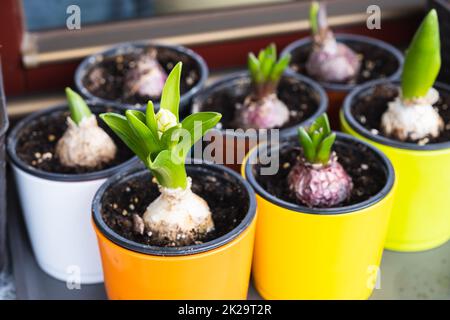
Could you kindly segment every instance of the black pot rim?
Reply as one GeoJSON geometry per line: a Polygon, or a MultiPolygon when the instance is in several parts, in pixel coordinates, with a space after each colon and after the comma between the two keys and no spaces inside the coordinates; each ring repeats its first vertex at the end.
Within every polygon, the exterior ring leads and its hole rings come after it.
{"type": "MultiPolygon", "coordinates": [[[[378,80],[372,81],[357,87],[348,94],[345,99],[343,105],[342,110],[345,120],[352,129],[362,136],[370,140],[380,144],[395,148],[407,150],[422,151],[442,150],[450,148],[450,141],[438,143],[434,143],[423,145],[419,145],[415,143],[407,142],[403,142],[380,135],[375,135],[359,123],[354,117],[351,111],[352,103],[357,96],[363,92],[379,84],[391,84],[400,85],[400,81],[393,81],[386,79],[380,79],[378,80]]],[[[442,83],[436,82],[434,87],[440,90],[447,90],[450,94],[450,86],[442,83]]]]}
{"type": "MultiPolygon", "coordinates": [[[[280,137],[288,136],[296,132],[297,128],[302,125],[306,125],[310,123],[319,116],[327,111],[328,103],[328,97],[324,89],[315,81],[309,78],[299,74],[289,74],[285,73],[283,77],[293,78],[300,82],[306,83],[310,87],[319,95],[319,104],[317,109],[310,117],[299,123],[293,126],[281,129],[280,130],[280,137]]],[[[248,71],[237,71],[218,80],[202,90],[193,98],[192,111],[194,113],[201,111],[199,105],[200,107],[201,102],[205,101],[217,87],[221,86],[227,83],[241,78],[249,79],[250,77],[248,71]]],[[[244,134],[237,132],[229,133],[226,128],[222,128],[218,129],[224,136],[235,137],[255,137],[251,134],[244,134]]]]}
{"type": "Polygon", "coordinates": [[[165,247],[151,246],[138,243],[128,239],[118,234],[109,227],[102,218],[100,209],[102,197],[106,190],[112,185],[117,183],[122,180],[132,178],[144,174],[152,174],[142,164],[132,167],[125,171],[122,171],[109,178],[100,188],[95,195],[92,204],[92,215],[95,225],[102,234],[110,241],[123,248],[142,254],[157,256],[188,256],[209,251],[223,246],[235,239],[247,229],[253,221],[256,214],[256,204],[255,193],[248,183],[236,172],[224,166],[204,162],[200,164],[189,164],[185,166],[187,170],[196,170],[201,167],[211,171],[221,172],[225,171],[229,175],[236,179],[236,181],[242,185],[248,194],[249,208],[243,219],[234,229],[222,236],[208,242],[197,245],[178,247],[165,247]]]}
{"type": "MultiPolygon", "coordinates": [[[[336,132],[338,141],[362,144],[374,153],[384,165],[386,171],[387,179],[385,186],[375,195],[365,201],[355,204],[341,207],[331,208],[311,208],[282,200],[267,192],[256,180],[251,169],[252,167],[251,160],[255,158],[258,153],[255,152],[256,148],[251,151],[245,165],[245,172],[246,178],[257,194],[268,201],[280,207],[296,212],[306,214],[331,215],[335,215],[356,213],[363,209],[367,208],[379,202],[387,196],[391,191],[394,185],[395,179],[395,173],[392,165],[389,159],[379,150],[367,143],[347,134],[336,132]]],[[[289,144],[292,136],[286,139],[279,145],[275,148],[280,148],[282,144],[289,144]]],[[[267,146],[266,144],[262,144],[257,148],[262,148],[267,146]]]]}
{"type": "MultiPolygon", "coordinates": [[[[97,180],[106,178],[138,161],[137,157],[134,157],[116,166],[103,170],[88,173],[76,174],[56,173],[39,170],[20,159],[16,151],[17,144],[20,133],[31,121],[54,112],[69,110],[67,104],[66,104],[53,107],[40,111],[32,113],[17,123],[13,129],[12,129],[7,138],[7,150],[10,161],[17,167],[23,171],[29,174],[46,180],[68,182],[79,182],[97,180]]],[[[88,104],[92,106],[97,104],[94,102],[87,101],[88,104]]],[[[117,107],[111,106],[111,107],[119,109],[117,107]]]]}
{"type": "Polygon", "coordinates": [[[6,107],[6,101],[3,88],[3,82],[1,72],[1,63],[0,65],[0,137],[3,137],[8,129],[9,125],[9,122],[6,107]]]}
{"type": "MultiPolygon", "coordinates": [[[[390,79],[396,79],[400,76],[404,59],[403,55],[398,49],[391,45],[383,41],[369,37],[360,35],[341,33],[339,33],[334,35],[338,41],[357,41],[382,48],[394,56],[398,60],[399,64],[398,69],[391,75],[386,78],[390,79]]],[[[326,89],[334,91],[343,91],[347,92],[359,85],[357,84],[343,84],[327,82],[318,81],[318,83],[326,89]]],[[[312,42],[312,37],[307,37],[296,41],[290,44],[282,51],[281,56],[283,56],[289,53],[290,54],[298,47],[303,46],[312,42]]],[[[289,67],[286,72],[293,73],[297,73],[289,67]]],[[[374,81],[373,79],[368,81],[374,81]]]]}
{"type": "MultiPolygon", "coordinates": [[[[150,46],[160,48],[170,49],[189,56],[198,64],[200,71],[200,78],[197,84],[188,91],[180,96],[180,108],[186,106],[192,98],[204,85],[208,78],[209,72],[207,65],[203,58],[192,50],[183,46],[175,45],[169,45],[147,41],[136,41],[134,42],[127,42],[121,43],[100,52],[91,55],[87,57],[80,63],[75,72],[74,80],[77,90],[86,98],[97,103],[114,106],[125,110],[128,109],[145,109],[147,105],[132,104],[122,103],[117,101],[105,99],[94,95],[83,85],[82,80],[86,71],[90,66],[95,63],[96,57],[101,56],[113,56],[120,50],[124,50],[132,48],[144,48],[150,46]]],[[[159,109],[160,102],[154,102],[155,111],[159,109]]]]}
{"type": "Polygon", "coordinates": [[[436,2],[440,5],[447,9],[448,10],[450,10],[450,4],[447,2],[443,0],[434,0],[434,2],[436,2]]]}

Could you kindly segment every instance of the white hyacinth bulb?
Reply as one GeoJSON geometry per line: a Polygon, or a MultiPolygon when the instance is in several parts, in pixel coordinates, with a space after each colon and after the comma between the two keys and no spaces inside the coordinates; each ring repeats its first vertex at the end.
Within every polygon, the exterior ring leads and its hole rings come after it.
{"type": "Polygon", "coordinates": [[[402,141],[409,140],[418,140],[430,137],[434,138],[439,136],[440,132],[443,128],[444,123],[437,111],[433,108],[433,104],[437,102],[439,98],[439,93],[432,87],[425,97],[414,99],[409,101],[405,101],[399,96],[393,101],[388,103],[388,109],[383,115],[381,121],[381,126],[383,131],[386,135],[394,137],[402,141]]]}
{"type": "Polygon", "coordinates": [[[98,126],[95,114],[82,119],[78,126],[69,116],[67,119],[68,128],[58,142],[56,148],[56,153],[62,165],[70,167],[97,167],[103,163],[107,163],[114,159],[117,151],[117,148],[110,136],[104,130],[98,126]]]}
{"type": "Polygon", "coordinates": [[[155,237],[161,240],[168,240],[177,241],[177,243],[192,243],[199,235],[203,235],[210,231],[214,228],[211,211],[206,201],[191,191],[191,179],[188,177],[188,185],[185,190],[180,188],[174,189],[167,188],[160,186],[161,195],[149,205],[143,216],[146,229],[151,237],[155,237]]]}

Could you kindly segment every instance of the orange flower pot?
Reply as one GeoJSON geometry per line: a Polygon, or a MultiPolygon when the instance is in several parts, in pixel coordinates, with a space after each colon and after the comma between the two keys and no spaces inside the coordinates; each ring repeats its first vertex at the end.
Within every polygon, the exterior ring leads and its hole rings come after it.
{"type": "Polygon", "coordinates": [[[239,184],[240,189],[248,200],[248,209],[239,223],[234,229],[216,239],[200,244],[183,247],[160,247],[144,245],[127,239],[113,231],[105,222],[102,217],[102,197],[108,189],[138,175],[151,175],[146,169],[138,168],[114,176],[105,183],[99,190],[93,201],[93,222],[100,250],[107,294],[110,299],[246,299],[250,275],[255,229],[256,202],[254,192],[247,183],[236,173],[222,166],[201,164],[203,165],[187,166],[188,175],[196,171],[205,174],[228,179],[234,183],[239,184]]]}

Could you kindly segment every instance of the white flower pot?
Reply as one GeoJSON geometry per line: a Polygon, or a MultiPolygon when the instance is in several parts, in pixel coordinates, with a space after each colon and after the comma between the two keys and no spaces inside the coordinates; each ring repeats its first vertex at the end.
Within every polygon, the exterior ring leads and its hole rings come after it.
{"type": "Polygon", "coordinates": [[[29,122],[50,112],[54,112],[65,107],[45,111],[34,114],[20,122],[13,130],[8,138],[8,151],[11,161],[23,214],[29,237],[37,262],[42,269],[54,278],[72,283],[88,284],[103,282],[102,268],[94,231],[91,222],[91,204],[96,191],[107,178],[117,172],[135,163],[137,159],[133,158],[117,166],[104,170],[90,173],[76,174],[67,174],[44,172],[29,165],[20,159],[16,153],[16,146],[20,132],[29,122]]]}

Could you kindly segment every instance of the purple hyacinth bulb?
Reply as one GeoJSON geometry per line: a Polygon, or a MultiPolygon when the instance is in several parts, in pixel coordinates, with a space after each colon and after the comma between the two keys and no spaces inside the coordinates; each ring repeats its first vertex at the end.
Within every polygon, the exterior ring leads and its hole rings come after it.
{"type": "Polygon", "coordinates": [[[359,71],[361,62],[359,58],[355,52],[344,44],[336,42],[336,41],[331,34],[322,44],[315,45],[306,63],[306,68],[309,75],[320,81],[333,82],[345,82],[355,78],[359,71]]]}
{"type": "Polygon", "coordinates": [[[288,182],[291,190],[294,192],[297,199],[308,207],[318,207],[329,208],[337,205],[349,198],[353,187],[352,179],[345,171],[337,160],[337,156],[333,153],[327,165],[317,164],[312,164],[308,163],[303,159],[292,168],[288,176],[288,182]]]}
{"type": "Polygon", "coordinates": [[[130,96],[136,93],[142,96],[160,97],[167,77],[166,73],[156,59],[153,54],[144,54],[137,60],[134,68],[129,69],[125,76],[125,88],[130,96]]]}
{"type": "Polygon", "coordinates": [[[356,53],[344,44],[337,42],[332,32],[328,26],[326,8],[324,3],[312,2],[310,16],[314,42],[312,51],[306,63],[306,69],[309,75],[320,81],[333,82],[345,82],[355,78],[360,68],[360,60],[356,53]]]}
{"type": "Polygon", "coordinates": [[[269,129],[281,127],[283,125],[289,120],[289,110],[285,104],[274,94],[271,94],[261,99],[257,99],[247,98],[245,101],[236,118],[237,123],[240,128],[247,129],[251,128],[258,129],[269,129]]]}

